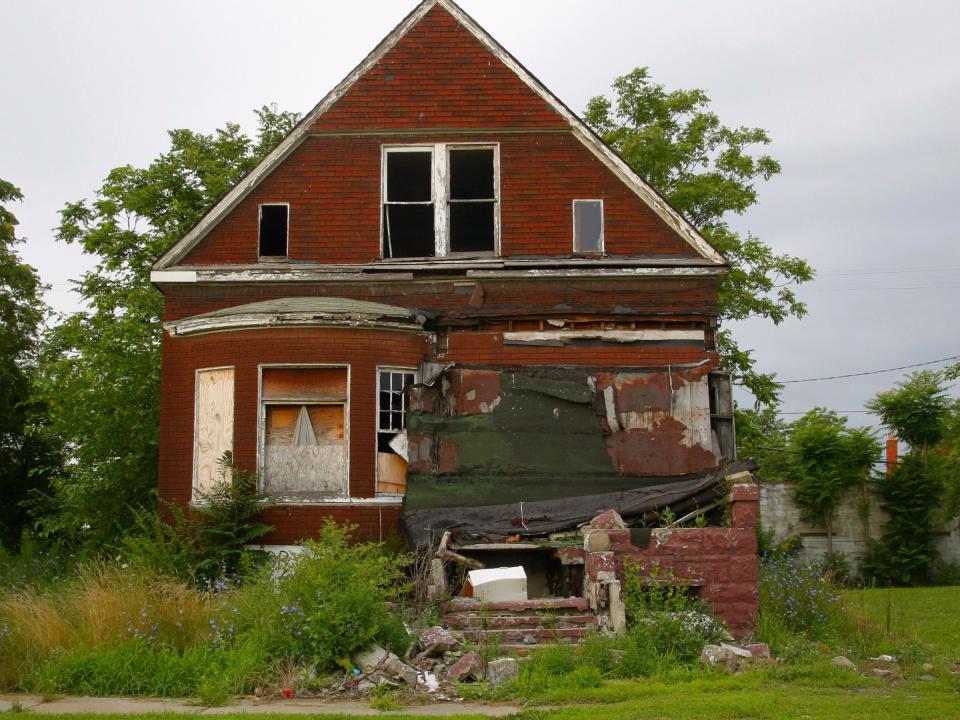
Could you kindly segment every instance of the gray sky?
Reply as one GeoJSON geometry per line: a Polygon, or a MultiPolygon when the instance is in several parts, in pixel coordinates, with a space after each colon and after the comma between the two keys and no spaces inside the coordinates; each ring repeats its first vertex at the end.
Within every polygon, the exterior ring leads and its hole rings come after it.
{"type": "MultiPolygon", "coordinates": [[[[761,322],[745,322],[735,330],[764,370],[776,371],[781,379],[804,378],[893,367],[960,354],[960,271],[957,118],[960,114],[960,2],[763,1],[463,0],[461,5],[574,110],[582,110],[590,96],[606,91],[614,77],[642,64],[670,88],[704,88],[724,123],[765,127],[775,140],[768,151],[783,163],[783,174],[762,188],[760,203],[734,225],[752,231],[777,250],[808,258],[820,277],[800,290],[810,316],[776,328],[761,322]]],[[[28,242],[21,252],[53,287],[47,299],[60,311],[77,307],[66,283],[92,264],[76,248],[55,243],[52,231],[64,202],[91,196],[111,167],[145,164],[167,148],[166,130],[183,127],[208,132],[232,119],[253,130],[253,108],[272,101],[287,110],[306,111],[355,66],[414,5],[414,1],[357,0],[347,3],[280,1],[96,1],[0,0],[4,31],[0,50],[4,110],[0,115],[0,176],[20,186],[27,200],[14,208],[28,242]]],[[[863,402],[901,376],[894,373],[845,380],[792,385],[784,392],[784,411],[802,411],[819,404],[842,410],[862,409],[863,402]]]]}

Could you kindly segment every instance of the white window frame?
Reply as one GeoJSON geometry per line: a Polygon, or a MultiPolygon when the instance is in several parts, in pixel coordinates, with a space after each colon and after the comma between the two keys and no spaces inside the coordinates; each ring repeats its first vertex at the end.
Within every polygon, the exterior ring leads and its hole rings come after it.
{"type": "Polygon", "coordinates": [[[351,481],[350,420],[351,394],[352,388],[351,375],[352,369],[349,364],[341,363],[263,363],[258,365],[258,389],[257,458],[258,490],[263,491],[262,480],[264,476],[266,453],[265,443],[266,437],[266,404],[275,405],[344,405],[344,450],[345,454],[344,469],[344,488],[345,492],[343,496],[319,496],[315,498],[286,500],[280,497],[278,503],[292,505],[322,502],[342,502],[351,500],[351,481]],[[263,370],[268,369],[326,369],[346,369],[346,397],[344,401],[319,402],[315,401],[305,402],[292,399],[288,402],[272,400],[265,401],[263,397],[263,370]]]}
{"type": "MultiPolygon", "coordinates": [[[[379,209],[381,236],[381,259],[402,261],[416,258],[388,258],[386,251],[386,231],[383,208],[387,203],[387,155],[394,152],[431,152],[432,167],[431,182],[431,201],[434,206],[434,222],[435,242],[433,259],[442,258],[484,257],[500,255],[500,206],[501,202],[500,175],[500,144],[487,142],[460,142],[456,143],[429,143],[396,145],[390,144],[381,146],[381,200],[379,209]],[[450,250],[450,187],[448,181],[450,174],[450,150],[489,149],[493,150],[494,210],[494,247],[492,251],[469,252],[454,252],[450,250]]],[[[423,203],[405,203],[410,204],[427,204],[423,203]]]]}
{"type": "MultiPolygon", "coordinates": [[[[394,366],[390,365],[388,366],[377,366],[375,379],[376,409],[376,413],[374,427],[374,446],[375,474],[375,490],[379,483],[379,464],[375,455],[379,452],[379,438],[381,434],[380,423],[380,412],[381,408],[380,399],[380,373],[385,372],[412,374],[414,379],[413,384],[420,383],[419,368],[394,366]]],[[[393,497],[393,494],[387,493],[375,493],[381,496],[393,497]]],[[[404,425],[403,430],[406,429],[407,414],[404,412],[404,425]]]]}
{"type": "Polygon", "coordinates": [[[258,204],[258,234],[257,238],[258,248],[258,259],[284,259],[289,257],[290,243],[290,224],[291,206],[289,202],[264,202],[258,204]],[[262,213],[262,209],[266,206],[270,207],[281,206],[285,206],[287,210],[286,217],[286,241],[285,245],[286,253],[283,255],[264,255],[260,254],[261,243],[262,213]]]}
{"type": "Polygon", "coordinates": [[[572,245],[574,254],[593,255],[601,255],[605,254],[605,211],[604,200],[601,198],[577,198],[572,201],[572,245]],[[601,219],[599,248],[596,250],[583,250],[577,248],[576,223],[576,208],[578,203],[600,203],[601,219]]]}

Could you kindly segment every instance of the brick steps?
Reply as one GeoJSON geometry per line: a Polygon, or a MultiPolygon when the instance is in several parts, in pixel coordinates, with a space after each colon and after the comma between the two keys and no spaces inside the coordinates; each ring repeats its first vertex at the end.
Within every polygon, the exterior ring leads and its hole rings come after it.
{"type": "Polygon", "coordinates": [[[535,645],[555,643],[577,643],[596,627],[597,617],[589,612],[586,598],[555,598],[537,599],[519,602],[505,602],[483,603],[473,598],[455,598],[445,605],[444,622],[448,628],[458,631],[468,640],[481,643],[494,643],[504,648],[530,648],[524,641],[533,638],[535,645]]]}
{"type": "Polygon", "coordinates": [[[564,642],[569,643],[577,642],[587,636],[590,628],[581,628],[558,628],[554,629],[540,628],[510,629],[482,629],[464,630],[460,632],[466,639],[480,642],[496,642],[502,645],[524,645],[524,639],[529,636],[533,637],[538,643],[564,642]]]}
{"type": "Polygon", "coordinates": [[[588,627],[596,624],[596,616],[591,614],[572,615],[488,615],[480,614],[448,614],[443,617],[447,627],[462,630],[487,629],[494,630],[533,628],[545,626],[549,627],[564,628],[588,627]]]}

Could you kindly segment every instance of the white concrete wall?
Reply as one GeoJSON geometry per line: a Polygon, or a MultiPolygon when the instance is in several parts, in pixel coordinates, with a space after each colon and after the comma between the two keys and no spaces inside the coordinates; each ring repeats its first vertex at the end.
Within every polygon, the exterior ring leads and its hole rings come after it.
{"type": "MultiPolygon", "coordinates": [[[[820,560],[826,553],[826,534],[822,527],[815,527],[801,521],[799,510],[793,498],[793,486],[789,484],[762,483],[760,505],[761,523],[765,530],[773,529],[777,542],[793,534],[799,535],[803,541],[802,555],[811,560],[820,560]]],[[[834,552],[843,552],[855,568],[865,553],[865,530],[861,511],[864,501],[859,490],[854,489],[848,492],[834,516],[834,552]]],[[[947,534],[938,536],[937,546],[942,560],[960,564],[960,523],[955,520],[942,530],[947,534]]],[[[869,509],[867,527],[870,538],[881,539],[887,517],[875,496],[868,494],[867,503],[869,509]]]]}

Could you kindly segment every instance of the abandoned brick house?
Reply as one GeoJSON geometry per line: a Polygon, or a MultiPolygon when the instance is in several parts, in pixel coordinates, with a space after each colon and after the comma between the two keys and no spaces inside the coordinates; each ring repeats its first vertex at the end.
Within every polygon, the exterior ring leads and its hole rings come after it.
{"type": "MultiPolygon", "coordinates": [[[[165,296],[160,443],[160,496],[187,505],[218,480],[218,459],[230,450],[237,465],[258,472],[263,490],[278,499],[264,517],[274,528],[266,542],[286,546],[317,532],[325,517],[356,523],[365,536],[378,538],[458,527],[467,540],[492,542],[514,535],[548,535],[616,506],[623,516],[641,515],[669,495],[677,512],[715,497],[724,459],[732,459],[733,431],[728,378],[716,372],[717,286],[728,268],[723,258],[575,115],[453,2],[428,0],[420,4],[156,265],[151,279],[165,296]]],[[[568,563],[601,568],[611,559],[608,547],[598,558],[568,556],[568,563]]],[[[613,527],[613,546],[640,542],[635,532],[613,527]]],[[[752,528],[733,544],[750,557],[752,528]]],[[[732,550],[716,544],[714,562],[732,550]]]]}

